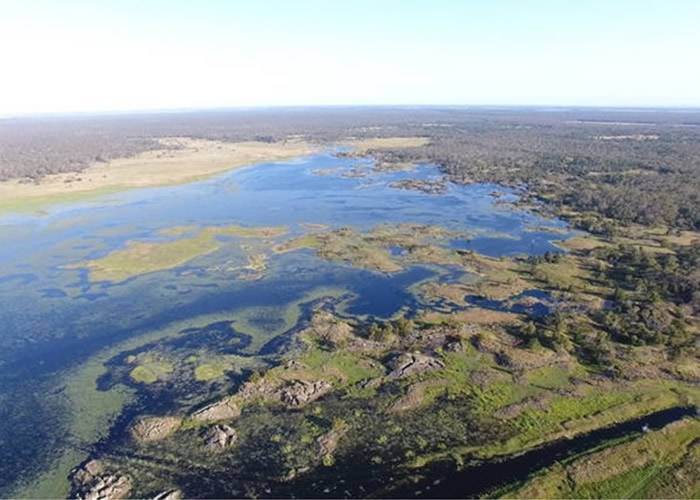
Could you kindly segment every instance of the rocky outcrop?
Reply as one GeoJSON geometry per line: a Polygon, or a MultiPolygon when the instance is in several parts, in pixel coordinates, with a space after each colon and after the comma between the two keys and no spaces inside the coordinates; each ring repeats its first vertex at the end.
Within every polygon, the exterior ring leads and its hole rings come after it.
{"type": "MultiPolygon", "coordinates": [[[[266,399],[275,398],[275,393],[277,389],[277,383],[272,383],[264,378],[256,381],[249,381],[243,384],[235,396],[243,401],[250,401],[258,399],[266,399]]],[[[297,369],[303,369],[302,364],[295,361],[290,361],[284,369],[292,370],[297,369]]]]}
{"type": "Polygon", "coordinates": [[[237,434],[234,428],[228,425],[216,425],[204,431],[203,436],[204,444],[206,449],[216,452],[221,451],[231,446],[237,440],[237,434]]]}
{"type": "Polygon", "coordinates": [[[277,395],[280,401],[289,406],[298,407],[313,401],[321,397],[327,393],[332,389],[332,385],[328,381],[320,380],[311,382],[302,380],[292,380],[278,390],[277,395]]]}
{"type": "Polygon", "coordinates": [[[340,439],[346,434],[348,429],[347,425],[343,425],[334,428],[322,435],[318,437],[317,442],[319,446],[319,453],[323,461],[329,461],[337,449],[340,439]]]}
{"type": "Polygon", "coordinates": [[[241,411],[239,407],[229,398],[227,398],[208,405],[194,412],[191,416],[192,419],[202,422],[211,422],[234,419],[240,415],[241,411]]]}
{"type": "Polygon", "coordinates": [[[333,314],[323,311],[319,311],[314,316],[309,327],[303,333],[305,336],[316,339],[325,345],[331,348],[338,348],[344,346],[353,336],[353,330],[351,326],[335,317],[333,314]]]}
{"type": "Polygon", "coordinates": [[[160,417],[156,416],[144,416],[137,419],[132,425],[130,429],[131,436],[138,442],[145,443],[156,441],[163,439],[174,433],[180,426],[182,421],[181,417],[169,416],[160,417]]]}
{"type": "Polygon", "coordinates": [[[405,394],[394,402],[388,410],[392,413],[399,413],[415,409],[421,406],[424,400],[426,390],[439,384],[440,383],[432,380],[426,380],[428,381],[419,382],[411,385],[405,394]]]}
{"type": "Polygon", "coordinates": [[[448,339],[443,347],[446,352],[464,352],[464,346],[461,339],[448,339]]]}
{"type": "Polygon", "coordinates": [[[128,498],[132,488],[131,480],[128,476],[118,473],[108,473],[102,463],[96,460],[91,460],[86,463],[74,471],[71,476],[72,488],[72,492],[71,497],[79,499],[92,500],[108,500],[128,498]]]}
{"type": "Polygon", "coordinates": [[[429,371],[442,369],[446,365],[440,360],[433,357],[417,353],[404,353],[391,360],[389,364],[391,371],[387,376],[388,379],[398,379],[429,371]]]}

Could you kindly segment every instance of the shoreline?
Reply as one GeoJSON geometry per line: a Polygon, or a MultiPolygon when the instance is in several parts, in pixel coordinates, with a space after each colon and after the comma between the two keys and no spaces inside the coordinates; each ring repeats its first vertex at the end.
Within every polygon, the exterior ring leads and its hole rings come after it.
{"type": "MultiPolygon", "coordinates": [[[[41,213],[44,209],[57,204],[89,201],[102,196],[132,189],[169,186],[204,180],[222,173],[268,162],[273,162],[306,156],[324,150],[324,146],[296,138],[272,143],[256,141],[228,142],[188,137],[170,137],[159,139],[162,148],[144,152],[132,157],[114,159],[103,163],[95,163],[83,171],[52,174],[40,179],[38,183],[29,182],[25,179],[13,179],[0,182],[0,217],[11,214],[41,213]]],[[[350,138],[339,142],[340,146],[349,147],[354,155],[365,156],[371,151],[397,147],[420,146],[428,141],[424,137],[387,137],[385,138],[363,139],[350,138]]]]}
{"type": "Polygon", "coordinates": [[[38,212],[47,207],[59,203],[86,201],[104,195],[131,189],[174,185],[206,179],[217,174],[259,163],[279,161],[307,155],[317,151],[319,147],[303,141],[287,141],[275,143],[255,142],[242,142],[234,143],[188,138],[167,138],[160,141],[164,148],[141,153],[133,157],[111,160],[103,164],[95,164],[82,171],[49,175],[36,184],[23,182],[16,179],[0,182],[0,216],[12,213],[38,212]]]}

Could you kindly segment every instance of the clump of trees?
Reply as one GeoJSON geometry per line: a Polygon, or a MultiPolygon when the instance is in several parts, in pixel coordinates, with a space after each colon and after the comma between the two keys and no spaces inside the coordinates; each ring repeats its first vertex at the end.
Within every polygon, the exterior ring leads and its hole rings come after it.
{"type": "Polygon", "coordinates": [[[609,263],[606,273],[607,277],[619,287],[613,299],[618,303],[633,298],[639,302],[654,303],[663,300],[669,301],[678,306],[685,307],[693,314],[700,311],[700,242],[688,246],[678,247],[675,253],[664,253],[654,254],[639,247],[624,245],[612,248],[598,250],[597,254],[609,263]]]}
{"type": "Polygon", "coordinates": [[[367,329],[367,338],[371,340],[384,343],[390,341],[396,337],[403,338],[411,334],[414,330],[415,326],[413,321],[404,317],[401,317],[395,320],[382,322],[383,321],[374,321],[370,323],[367,329]]]}
{"type": "MultiPolygon", "coordinates": [[[[688,318],[700,312],[700,243],[676,248],[676,253],[653,253],[636,246],[622,245],[594,250],[595,255],[608,263],[598,267],[598,274],[615,288],[603,309],[574,312],[555,311],[547,316],[527,322],[515,331],[529,348],[542,347],[574,353],[585,362],[600,366],[610,373],[615,373],[613,342],[630,345],[662,345],[668,347],[673,354],[694,345],[695,337],[688,323],[688,318]]],[[[556,254],[529,259],[534,262],[551,262],[557,259],[556,254]]]]}
{"type": "Polygon", "coordinates": [[[542,256],[535,255],[527,257],[527,262],[534,265],[546,263],[551,263],[555,264],[561,262],[562,257],[561,253],[555,252],[546,251],[542,256]]]}
{"type": "Polygon", "coordinates": [[[693,342],[685,320],[686,315],[700,312],[700,274],[697,269],[700,258],[700,244],[679,247],[676,253],[655,254],[633,246],[625,245],[596,251],[610,264],[602,272],[616,286],[610,301],[610,307],[597,318],[610,334],[618,341],[634,345],[653,344],[664,344],[672,346],[681,346],[693,342]]]}

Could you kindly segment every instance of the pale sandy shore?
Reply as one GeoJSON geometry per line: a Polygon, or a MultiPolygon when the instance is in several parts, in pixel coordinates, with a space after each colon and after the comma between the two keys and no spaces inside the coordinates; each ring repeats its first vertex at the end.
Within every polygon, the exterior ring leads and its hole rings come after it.
{"type": "Polygon", "coordinates": [[[410,148],[424,145],[430,142],[429,138],[425,137],[381,137],[379,138],[355,139],[350,139],[340,142],[341,145],[347,146],[353,148],[356,153],[362,155],[371,150],[410,148]]]}
{"type": "Polygon", "coordinates": [[[142,153],[134,157],[117,159],[94,165],[81,172],[51,175],[41,179],[39,184],[23,183],[18,180],[12,180],[0,183],[0,212],[33,211],[55,203],[85,200],[100,195],[135,188],[180,184],[208,177],[221,172],[257,163],[288,159],[313,153],[318,147],[299,140],[293,140],[273,143],[257,142],[244,142],[232,143],[190,138],[169,138],[160,140],[164,148],[142,153]],[[175,145],[179,149],[170,149],[175,145]]]}
{"type": "MultiPolygon", "coordinates": [[[[163,148],[142,153],[133,157],[116,159],[93,165],[83,171],[45,176],[38,184],[13,180],[0,182],[0,213],[39,211],[53,204],[88,200],[106,194],[137,188],[180,184],[203,179],[222,172],[258,163],[283,160],[311,154],[320,150],[321,146],[298,139],[270,143],[253,141],[233,143],[200,139],[178,137],[160,139],[163,148]]],[[[356,139],[351,138],[338,143],[351,148],[361,155],[373,149],[397,148],[419,146],[426,143],[429,139],[418,137],[388,137],[384,138],[356,139]]]]}

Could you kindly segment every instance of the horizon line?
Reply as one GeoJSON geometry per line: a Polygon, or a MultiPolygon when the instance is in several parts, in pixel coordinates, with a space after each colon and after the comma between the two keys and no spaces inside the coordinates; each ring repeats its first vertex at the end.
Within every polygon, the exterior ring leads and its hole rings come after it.
{"type": "Polygon", "coordinates": [[[643,112],[665,111],[680,112],[700,112],[700,105],[604,105],[554,104],[270,104],[272,105],[206,106],[153,108],[112,109],[77,111],[52,111],[18,112],[4,114],[0,113],[0,120],[50,118],[89,117],[131,115],[164,114],[261,110],[341,109],[364,108],[399,109],[496,109],[526,109],[543,112],[550,111],[583,110],[604,110],[626,112],[638,111],[643,112]]]}

